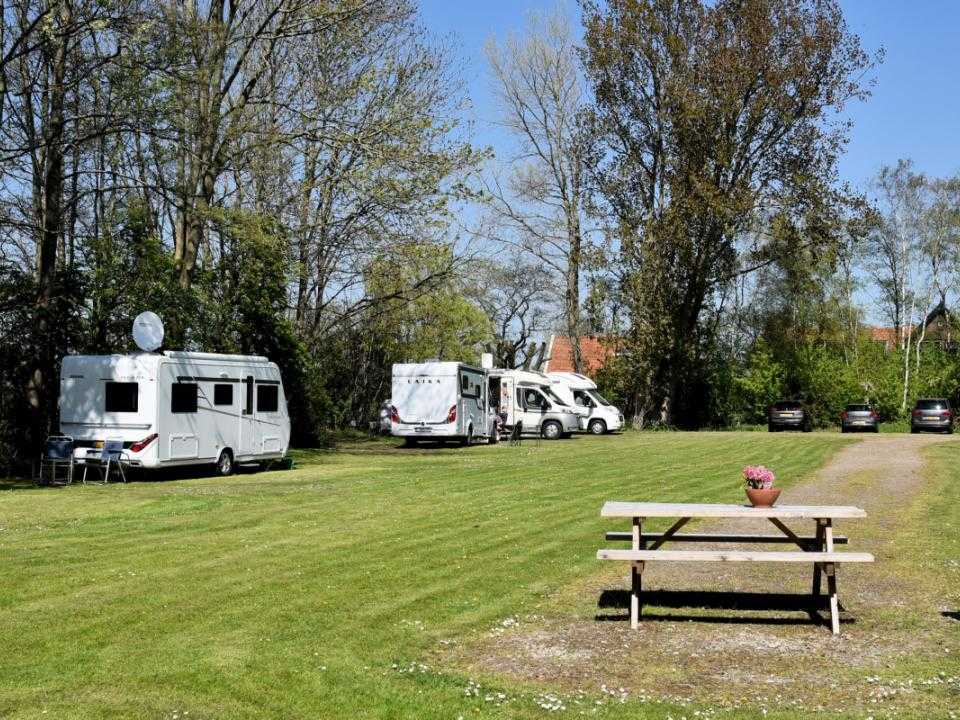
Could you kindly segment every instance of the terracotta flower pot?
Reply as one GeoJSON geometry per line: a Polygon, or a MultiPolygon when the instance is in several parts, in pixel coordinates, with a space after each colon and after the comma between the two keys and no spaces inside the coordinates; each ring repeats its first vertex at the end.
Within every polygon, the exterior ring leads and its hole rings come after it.
{"type": "Polygon", "coordinates": [[[779,496],[782,490],[774,488],[762,489],[746,488],[746,493],[751,503],[754,507],[773,507],[779,496]]]}

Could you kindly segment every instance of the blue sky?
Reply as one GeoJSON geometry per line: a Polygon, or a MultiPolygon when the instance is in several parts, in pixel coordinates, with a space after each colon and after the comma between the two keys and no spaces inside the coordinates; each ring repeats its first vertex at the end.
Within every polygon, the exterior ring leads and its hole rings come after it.
{"type": "MultiPolygon", "coordinates": [[[[937,176],[960,172],[960,0],[840,0],[851,29],[859,35],[868,52],[883,47],[887,56],[877,71],[873,96],[865,103],[851,107],[850,115],[855,123],[847,151],[840,165],[841,177],[862,188],[883,163],[894,164],[898,158],[913,158],[918,169],[937,176]]],[[[503,140],[492,121],[496,119],[482,47],[490,35],[504,36],[509,30],[522,31],[526,12],[532,9],[549,10],[556,5],[552,0],[425,0],[421,2],[422,19],[430,31],[451,41],[462,64],[462,74],[475,110],[474,140],[479,144],[496,146],[503,140]]],[[[566,3],[571,13],[577,12],[575,2],[566,3]]]]}

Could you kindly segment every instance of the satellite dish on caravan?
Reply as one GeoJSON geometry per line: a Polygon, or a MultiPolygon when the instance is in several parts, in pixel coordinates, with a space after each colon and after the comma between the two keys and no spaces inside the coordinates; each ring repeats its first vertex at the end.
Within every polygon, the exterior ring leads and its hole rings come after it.
{"type": "Polygon", "coordinates": [[[142,351],[149,352],[155,351],[161,347],[164,336],[164,328],[161,318],[149,310],[138,315],[134,320],[132,332],[135,343],[142,351]]]}

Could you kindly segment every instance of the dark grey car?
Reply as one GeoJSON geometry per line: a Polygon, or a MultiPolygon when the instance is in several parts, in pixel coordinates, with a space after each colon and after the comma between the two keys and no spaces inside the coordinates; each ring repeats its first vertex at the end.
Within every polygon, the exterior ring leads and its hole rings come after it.
{"type": "Polygon", "coordinates": [[[917,400],[911,416],[911,433],[917,433],[923,431],[933,431],[953,433],[954,416],[949,401],[943,398],[928,398],[917,400]]]}
{"type": "Polygon", "coordinates": [[[799,401],[780,401],[770,407],[768,413],[768,432],[774,432],[786,429],[800,430],[804,432],[810,432],[812,428],[812,421],[808,412],[799,401]]]}
{"type": "Polygon", "coordinates": [[[879,431],[879,417],[870,404],[849,404],[841,414],[841,432],[845,433],[859,431],[867,431],[875,433],[879,431]]]}

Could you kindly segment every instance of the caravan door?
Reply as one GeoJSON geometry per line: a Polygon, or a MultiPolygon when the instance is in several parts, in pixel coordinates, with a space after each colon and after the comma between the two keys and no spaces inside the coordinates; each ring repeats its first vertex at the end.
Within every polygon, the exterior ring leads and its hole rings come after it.
{"type": "Polygon", "coordinates": [[[239,433],[239,442],[237,452],[238,456],[249,456],[255,452],[257,427],[254,409],[255,396],[254,377],[248,370],[242,380],[241,411],[239,417],[240,428],[239,433]]]}

